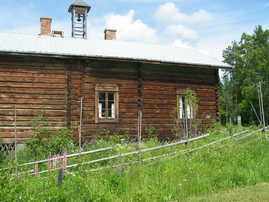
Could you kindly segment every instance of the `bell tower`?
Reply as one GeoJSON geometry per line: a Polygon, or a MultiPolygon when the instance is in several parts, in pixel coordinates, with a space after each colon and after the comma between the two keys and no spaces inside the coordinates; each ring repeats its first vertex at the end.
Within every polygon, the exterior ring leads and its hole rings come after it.
{"type": "Polygon", "coordinates": [[[74,3],[70,5],[68,12],[70,12],[72,17],[72,37],[75,38],[80,38],[87,39],[87,16],[91,8],[92,7],[82,0],[75,0],[75,2],[74,3]]]}

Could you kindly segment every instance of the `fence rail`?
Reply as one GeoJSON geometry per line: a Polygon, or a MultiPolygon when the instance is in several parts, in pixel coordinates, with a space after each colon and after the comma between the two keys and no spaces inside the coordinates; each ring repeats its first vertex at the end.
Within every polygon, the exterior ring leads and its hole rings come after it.
{"type": "MultiPolygon", "coordinates": [[[[76,153],[74,154],[70,154],[65,156],[55,157],[44,160],[43,160],[32,162],[16,165],[16,167],[20,167],[34,165],[48,162],[58,159],[56,158],[61,159],[75,157],[91,154],[101,152],[108,151],[113,149],[113,147],[106,147],[108,148],[103,148],[89,151],[85,152],[76,153]]],[[[5,169],[0,169],[0,171],[11,169],[13,168],[3,168],[5,169]]]]}
{"type": "MultiPolygon", "coordinates": [[[[209,134],[208,134],[197,137],[188,140],[184,140],[177,142],[150,148],[143,149],[111,156],[106,157],[89,161],[70,165],[67,165],[67,159],[69,158],[101,152],[113,150],[113,147],[102,148],[90,151],[73,154],[65,155],[38,161],[21,164],[16,166],[16,168],[26,166],[35,165],[34,169],[28,170],[29,171],[19,173],[19,175],[28,174],[33,174],[38,175],[59,169],[56,165],[52,169],[48,164],[48,170],[38,171],[38,165],[44,163],[48,162],[49,163],[54,161],[52,160],[62,160],[62,167],[66,170],[70,168],[73,168],[81,166],[86,165],[112,160],[134,155],[163,149],[200,140],[210,136],[209,134]]],[[[269,126],[253,131],[246,130],[227,137],[222,138],[203,145],[195,148],[178,151],[173,152],[151,157],[145,159],[141,159],[138,161],[125,162],[117,165],[98,168],[89,170],[91,172],[111,168],[130,165],[135,164],[141,162],[151,161],[159,159],[168,157],[177,156],[181,154],[194,152],[211,146],[231,139],[237,141],[249,137],[258,133],[258,132],[265,131],[269,128],[269,126]]],[[[3,168],[5,169],[0,169],[0,171],[7,170],[13,168],[3,168]]]]}
{"type": "MultiPolygon", "coordinates": [[[[235,134],[231,136],[217,140],[201,146],[191,149],[190,149],[179,151],[168,153],[143,159],[139,161],[135,161],[131,162],[118,164],[116,165],[103,167],[89,170],[88,172],[94,172],[106,169],[122,167],[123,166],[125,166],[137,164],[143,162],[151,161],[159,159],[167,158],[172,157],[176,157],[180,155],[185,153],[189,153],[204,149],[205,148],[216,144],[239,136],[245,134],[249,132],[249,130],[247,130],[235,134]]],[[[259,130],[251,132],[251,135],[252,135],[263,130],[264,129],[259,129],[259,130]]],[[[244,137],[248,137],[250,136],[249,134],[246,136],[242,136],[244,137]]],[[[264,128],[267,130],[268,127],[264,128]]]]}

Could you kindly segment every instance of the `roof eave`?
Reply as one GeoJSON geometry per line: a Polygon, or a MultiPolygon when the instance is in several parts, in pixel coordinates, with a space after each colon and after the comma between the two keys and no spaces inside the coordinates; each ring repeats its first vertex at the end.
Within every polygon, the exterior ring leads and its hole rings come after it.
{"type": "Polygon", "coordinates": [[[156,64],[171,65],[190,66],[203,68],[207,68],[222,69],[230,70],[234,67],[227,65],[228,66],[220,65],[200,64],[198,63],[185,63],[164,61],[156,60],[142,59],[128,58],[118,57],[98,56],[89,56],[77,55],[57,54],[39,53],[35,53],[27,52],[29,53],[23,52],[18,52],[0,51],[0,55],[7,55],[20,56],[49,57],[56,58],[60,58],[67,59],[65,58],[82,59],[88,59],[107,60],[113,61],[132,62],[139,63],[156,64]]]}

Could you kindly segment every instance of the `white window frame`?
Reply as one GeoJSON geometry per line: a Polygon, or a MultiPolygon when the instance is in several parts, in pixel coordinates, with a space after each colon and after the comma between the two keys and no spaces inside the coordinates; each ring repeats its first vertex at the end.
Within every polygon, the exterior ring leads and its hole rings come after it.
{"type": "Polygon", "coordinates": [[[193,110],[193,106],[190,104],[189,103],[186,107],[186,103],[184,103],[185,101],[184,100],[186,99],[184,99],[186,95],[186,89],[177,89],[177,103],[178,107],[177,116],[179,119],[183,119],[187,118],[188,119],[194,119],[196,115],[194,111],[193,110]],[[186,108],[185,107],[185,111],[187,112],[187,117],[184,116],[184,107],[183,109],[184,105],[186,108]]]}
{"type": "Polygon", "coordinates": [[[95,117],[96,123],[103,122],[117,122],[119,117],[119,89],[117,85],[113,84],[97,84],[95,88],[96,95],[95,108],[95,117]],[[114,95],[114,105],[112,105],[112,116],[110,117],[102,117],[102,107],[99,102],[99,93],[113,93],[114,95]]]}
{"type": "Polygon", "coordinates": [[[186,104],[185,97],[185,95],[178,95],[178,100],[179,108],[178,106],[179,110],[178,108],[179,112],[178,111],[179,115],[179,118],[182,119],[186,118],[184,114],[185,111],[187,118],[188,119],[193,119],[194,117],[193,106],[190,104],[186,104]],[[185,105],[185,109],[184,111],[184,107],[185,105]]]}

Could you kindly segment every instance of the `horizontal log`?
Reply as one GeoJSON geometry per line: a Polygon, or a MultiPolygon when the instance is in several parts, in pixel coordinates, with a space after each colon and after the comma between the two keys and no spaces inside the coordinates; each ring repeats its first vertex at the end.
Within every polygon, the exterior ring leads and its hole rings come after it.
{"type": "Polygon", "coordinates": [[[216,101],[199,101],[199,106],[216,106],[216,101]]]}
{"type": "MultiPolygon", "coordinates": [[[[3,127],[15,127],[15,125],[18,127],[32,127],[33,123],[32,121],[16,121],[16,124],[14,120],[10,121],[0,121],[0,128],[3,127]]],[[[48,126],[55,127],[62,127],[66,125],[66,123],[64,122],[56,122],[48,121],[47,124],[48,126]]]]}
{"type": "Polygon", "coordinates": [[[41,105],[29,103],[30,104],[0,104],[0,111],[4,109],[14,110],[15,105],[17,109],[18,110],[24,109],[31,110],[61,110],[61,111],[65,110],[65,105],[41,105]]]}
{"type": "Polygon", "coordinates": [[[26,83],[42,83],[59,84],[65,84],[66,82],[66,80],[64,79],[53,78],[52,76],[49,78],[32,77],[21,77],[8,76],[4,77],[0,77],[0,82],[16,82],[21,83],[19,82],[26,83]]]}
{"type": "Polygon", "coordinates": [[[19,138],[29,138],[33,136],[33,132],[29,131],[30,132],[15,132],[17,133],[13,132],[0,132],[0,141],[1,143],[1,139],[6,138],[14,138],[14,140],[16,135],[18,139],[19,138]]]}
{"type": "Polygon", "coordinates": [[[120,94],[128,94],[126,93],[131,94],[137,94],[138,93],[138,89],[136,88],[122,88],[122,86],[119,90],[120,94]]]}
{"type": "Polygon", "coordinates": [[[145,98],[144,100],[144,104],[175,104],[175,107],[177,102],[176,99],[157,99],[159,98],[153,99],[149,99],[145,98]]]}
{"type": "Polygon", "coordinates": [[[61,100],[45,99],[32,99],[16,98],[1,98],[0,100],[0,104],[18,104],[16,103],[21,104],[37,104],[48,105],[46,104],[51,105],[65,105],[66,101],[65,100],[61,100]]]}
{"type": "MultiPolygon", "coordinates": [[[[21,115],[23,116],[19,116],[15,117],[17,118],[17,121],[28,121],[37,120],[39,119],[38,116],[27,116],[21,115]]],[[[62,117],[46,117],[47,122],[48,121],[59,122],[63,122],[65,121],[65,117],[61,116],[62,117]]],[[[14,121],[14,114],[11,116],[0,116],[0,121],[14,121]]]]}
{"type": "MultiPolygon", "coordinates": [[[[15,143],[15,138],[0,138],[0,143],[4,144],[7,143],[15,143]]],[[[17,138],[16,141],[17,139],[17,143],[25,143],[27,140],[27,138],[17,138]]]]}
{"type": "Polygon", "coordinates": [[[171,117],[172,119],[173,114],[172,113],[168,114],[153,113],[144,113],[143,116],[145,118],[153,118],[158,119],[162,118],[160,119],[164,118],[169,119],[171,117]]]}
{"type": "Polygon", "coordinates": [[[125,104],[132,103],[136,103],[138,99],[137,97],[121,98],[123,97],[119,96],[119,102],[122,103],[127,103],[125,104]]]}
{"type": "Polygon", "coordinates": [[[124,108],[120,107],[119,109],[119,113],[121,114],[126,113],[137,113],[138,111],[137,107],[133,108],[124,108]]]}
{"type": "MultiPolygon", "coordinates": [[[[15,77],[13,78],[21,77],[34,78],[38,78],[42,79],[44,78],[51,79],[52,77],[51,72],[50,74],[46,73],[42,73],[38,71],[34,72],[36,73],[30,72],[0,72],[0,78],[5,77],[15,77]]],[[[66,78],[66,77],[65,73],[61,74],[55,74],[53,75],[53,79],[58,79],[65,80],[66,78]]]]}
{"type": "MultiPolygon", "coordinates": [[[[19,116],[38,116],[42,113],[47,117],[52,117],[63,116],[67,113],[65,111],[59,110],[48,110],[41,112],[43,111],[41,110],[31,110],[25,109],[23,110],[16,110],[16,115],[19,116]]],[[[14,115],[14,110],[1,110],[0,112],[0,116],[10,116],[14,115]]]]}
{"type": "Polygon", "coordinates": [[[10,63],[0,64],[0,72],[10,72],[35,73],[38,71],[39,73],[54,74],[63,74],[65,73],[64,66],[62,65],[57,66],[52,64],[48,65],[47,62],[43,64],[42,63],[34,64],[31,59],[31,62],[26,64],[27,63],[15,63],[11,61],[10,63]]]}
{"type": "Polygon", "coordinates": [[[198,88],[217,89],[216,85],[211,85],[193,84],[188,82],[186,83],[180,83],[182,84],[176,83],[176,84],[172,82],[168,82],[152,81],[143,81],[145,88],[151,89],[164,88],[162,89],[168,88],[172,88],[172,89],[176,87],[177,88],[198,88]]]}
{"type": "Polygon", "coordinates": [[[66,93],[66,89],[58,89],[60,90],[49,88],[51,89],[44,89],[28,87],[27,88],[19,86],[20,87],[0,87],[0,92],[3,93],[9,93],[26,94],[26,93],[29,94],[48,95],[65,95],[66,93]]]}
{"type": "Polygon", "coordinates": [[[144,93],[144,94],[143,98],[146,99],[153,99],[168,100],[175,100],[177,99],[176,94],[170,95],[166,94],[168,95],[159,94],[155,93],[157,94],[150,94],[144,93]]]}
{"type": "Polygon", "coordinates": [[[38,88],[45,89],[43,88],[50,89],[64,89],[66,88],[66,84],[55,84],[45,83],[47,84],[43,83],[27,83],[23,82],[25,83],[20,82],[22,83],[12,82],[6,82],[0,81],[0,87],[24,87],[25,89],[25,87],[29,88],[27,87],[34,88],[38,88]]]}
{"type": "MultiPolygon", "coordinates": [[[[0,92],[0,100],[4,99],[13,98],[11,99],[15,98],[32,99],[41,99],[58,100],[64,100],[66,99],[66,95],[47,95],[33,94],[23,93],[25,94],[11,93],[4,93],[0,92]]],[[[29,90],[30,92],[30,89],[29,90]]]]}

